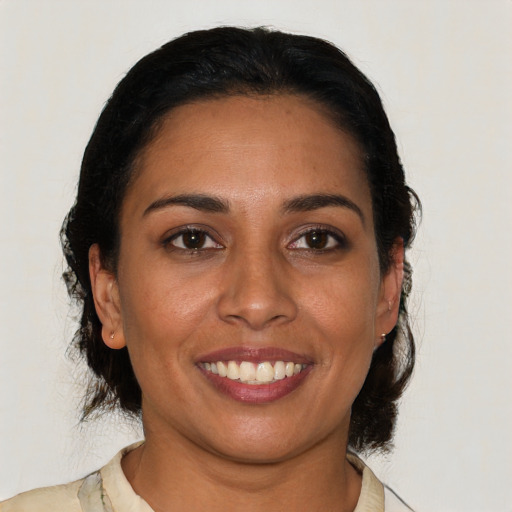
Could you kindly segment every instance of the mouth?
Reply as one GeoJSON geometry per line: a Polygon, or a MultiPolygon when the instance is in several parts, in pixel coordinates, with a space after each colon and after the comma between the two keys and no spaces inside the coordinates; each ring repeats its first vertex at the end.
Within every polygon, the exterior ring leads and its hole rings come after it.
{"type": "Polygon", "coordinates": [[[219,351],[202,357],[197,364],[202,373],[216,389],[231,398],[241,402],[257,404],[269,403],[284,397],[299,387],[310,372],[313,366],[312,362],[297,354],[287,351],[269,348],[257,349],[242,348],[219,351]]]}

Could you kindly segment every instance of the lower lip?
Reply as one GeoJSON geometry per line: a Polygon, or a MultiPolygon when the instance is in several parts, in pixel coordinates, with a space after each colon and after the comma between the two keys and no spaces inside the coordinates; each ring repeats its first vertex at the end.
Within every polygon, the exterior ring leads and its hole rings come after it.
{"type": "Polygon", "coordinates": [[[253,404],[261,404],[270,403],[280,399],[288,395],[300,386],[311,370],[312,366],[308,366],[298,374],[270,383],[251,385],[214,374],[200,367],[199,368],[208,380],[213,384],[215,388],[236,401],[253,404]]]}

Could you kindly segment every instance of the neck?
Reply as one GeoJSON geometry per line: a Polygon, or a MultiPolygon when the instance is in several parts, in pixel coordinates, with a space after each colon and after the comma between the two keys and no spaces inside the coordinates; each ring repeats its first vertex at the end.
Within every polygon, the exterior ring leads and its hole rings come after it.
{"type": "Polygon", "coordinates": [[[346,512],[354,510],[360,493],[361,477],[346,459],[346,435],[333,435],[312,447],[275,461],[254,463],[229,459],[217,453],[213,453],[183,437],[172,435],[163,436],[151,431],[146,431],[146,443],[127,455],[122,462],[123,471],[136,493],[143,497],[156,512],[172,510],[177,512],[184,511],[233,512],[242,508],[246,512],[274,510],[282,504],[290,511],[327,511],[346,512]]]}

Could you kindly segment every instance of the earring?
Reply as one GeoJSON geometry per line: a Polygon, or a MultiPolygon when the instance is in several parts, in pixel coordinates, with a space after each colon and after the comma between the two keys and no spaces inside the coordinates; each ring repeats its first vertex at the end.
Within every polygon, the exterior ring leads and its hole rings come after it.
{"type": "Polygon", "coordinates": [[[384,343],[386,340],[386,334],[384,333],[380,335],[380,339],[381,343],[384,343]]]}
{"type": "Polygon", "coordinates": [[[115,335],[115,331],[112,331],[110,335],[110,339],[114,339],[115,335]]]}
{"type": "Polygon", "coordinates": [[[389,300],[388,303],[388,311],[391,311],[392,309],[392,304],[393,304],[391,300],[389,300]]]}

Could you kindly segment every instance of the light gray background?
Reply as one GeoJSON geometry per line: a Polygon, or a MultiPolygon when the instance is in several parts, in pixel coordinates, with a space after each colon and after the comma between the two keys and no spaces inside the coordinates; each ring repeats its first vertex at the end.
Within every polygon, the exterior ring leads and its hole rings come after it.
{"type": "Polygon", "coordinates": [[[237,0],[153,1],[4,0],[0,2],[0,165],[0,499],[35,486],[54,484],[77,478],[105,463],[121,446],[141,436],[138,429],[117,418],[80,427],[76,426],[81,376],[64,355],[75,325],[60,276],[62,263],[57,236],[61,222],[72,201],[82,152],[103,104],[122,75],[144,54],[185,31],[222,24],[263,25],[325,37],[346,50],[379,88],[396,133],[408,177],[424,202],[424,220],[411,258],[415,267],[415,289],[411,308],[419,349],[415,378],[403,401],[394,454],[370,461],[377,473],[420,511],[512,511],[510,488],[512,481],[512,422],[510,362],[512,358],[512,180],[511,176],[512,114],[512,2],[504,0],[305,1],[301,0],[244,1],[237,0]]]}

